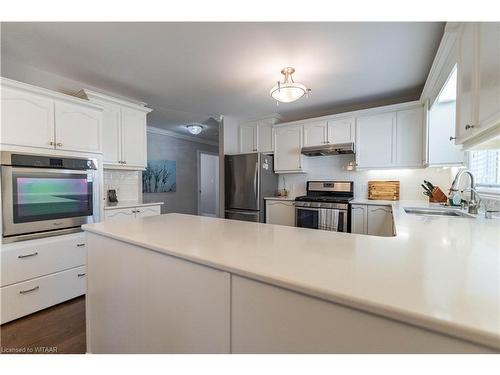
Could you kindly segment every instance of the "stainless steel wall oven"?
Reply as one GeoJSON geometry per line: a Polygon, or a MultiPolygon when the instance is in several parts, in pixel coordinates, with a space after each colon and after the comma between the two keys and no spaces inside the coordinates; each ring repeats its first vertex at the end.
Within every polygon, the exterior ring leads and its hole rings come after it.
{"type": "Polygon", "coordinates": [[[77,231],[81,230],[81,225],[98,220],[99,204],[96,161],[94,159],[57,157],[1,152],[2,226],[2,242],[9,242],[77,231]]]}

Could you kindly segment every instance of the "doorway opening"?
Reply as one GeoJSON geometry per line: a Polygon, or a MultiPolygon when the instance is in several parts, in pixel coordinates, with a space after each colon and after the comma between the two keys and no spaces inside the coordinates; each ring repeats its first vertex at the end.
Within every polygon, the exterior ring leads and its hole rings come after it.
{"type": "Polygon", "coordinates": [[[203,151],[198,151],[198,215],[204,216],[217,217],[219,209],[219,154],[203,151]]]}

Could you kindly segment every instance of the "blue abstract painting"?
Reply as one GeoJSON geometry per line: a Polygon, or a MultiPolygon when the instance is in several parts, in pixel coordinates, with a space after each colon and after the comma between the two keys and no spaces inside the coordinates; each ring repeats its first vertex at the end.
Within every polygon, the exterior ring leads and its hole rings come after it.
{"type": "Polygon", "coordinates": [[[148,161],[146,170],[142,173],[143,187],[143,193],[174,192],[176,191],[176,161],[172,160],[152,160],[148,161]]]}

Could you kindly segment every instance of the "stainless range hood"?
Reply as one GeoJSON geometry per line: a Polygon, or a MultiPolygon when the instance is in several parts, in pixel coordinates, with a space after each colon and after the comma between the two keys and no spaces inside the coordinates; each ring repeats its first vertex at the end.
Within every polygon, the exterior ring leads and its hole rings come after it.
{"type": "Polygon", "coordinates": [[[301,149],[301,153],[308,156],[323,156],[343,154],[354,154],[355,150],[354,143],[350,143],[334,144],[327,144],[318,146],[314,146],[304,147],[301,149]]]}

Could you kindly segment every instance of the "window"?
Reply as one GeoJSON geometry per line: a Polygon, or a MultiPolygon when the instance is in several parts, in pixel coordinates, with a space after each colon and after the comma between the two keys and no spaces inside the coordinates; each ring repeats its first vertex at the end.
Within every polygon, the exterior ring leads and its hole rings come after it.
{"type": "Polygon", "coordinates": [[[500,194],[500,149],[491,149],[489,150],[479,150],[469,151],[469,170],[473,173],[478,190],[493,193],[500,194]]]}

